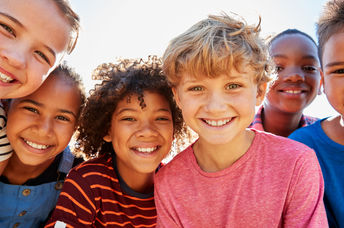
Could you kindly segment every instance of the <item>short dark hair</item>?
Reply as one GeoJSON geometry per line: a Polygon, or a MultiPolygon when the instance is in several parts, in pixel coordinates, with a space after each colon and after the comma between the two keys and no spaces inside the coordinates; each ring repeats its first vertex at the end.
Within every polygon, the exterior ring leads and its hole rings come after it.
{"type": "Polygon", "coordinates": [[[320,16],[318,21],[316,25],[316,32],[318,39],[318,47],[319,51],[318,52],[321,65],[322,67],[322,56],[324,51],[324,47],[326,43],[330,38],[333,35],[337,33],[344,32],[344,0],[331,0],[326,3],[326,4],[323,11],[320,16]]]}

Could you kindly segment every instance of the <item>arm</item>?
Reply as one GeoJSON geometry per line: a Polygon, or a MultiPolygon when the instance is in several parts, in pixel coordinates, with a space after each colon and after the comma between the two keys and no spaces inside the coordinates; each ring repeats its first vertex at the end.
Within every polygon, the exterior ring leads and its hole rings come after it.
{"type": "Polygon", "coordinates": [[[79,174],[74,168],[68,175],[67,179],[65,181],[62,191],[60,195],[55,209],[51,217],[47,223],[46,228],[51,227],[60,227],[93,227],[92,225],[94,224],[96,213],[96,206],[92,192],[90,186],[79,174]]]}
{"type": "Polygon", "coordinates": [[[293,177],[290,184],[290,188],[287,196],[286,203],[283,215],[283,221],[284,227],[328,227],[327,219],[323,201],[324,187],[324,183],[320,167],[314,151],[308,149],[297,162],[294,168],[293,177]]]}

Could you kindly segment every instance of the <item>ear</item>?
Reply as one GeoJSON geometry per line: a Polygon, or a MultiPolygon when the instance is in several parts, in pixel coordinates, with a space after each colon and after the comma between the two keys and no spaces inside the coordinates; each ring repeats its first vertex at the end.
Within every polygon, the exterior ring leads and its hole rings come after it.
{"type": "Polygon", "coordinates": [[[110,133],[110,129],[109,128],[109,133],[108,131],[107,136],[106,134],[103,138],[103,140],[107,142],[111,142],[112,141],[112,137],[110,133]]]}
{"type": "Polygon", "coordinates": [[[176,87],[172,87],[172,91],[174,96],[174,98],[178,107],[181,109],[181,107],[180,98],[176,87]]]}
{"type": "Polygon", "coordinates": [[[323,88],[324,90],[323,84],[324,86],[324,75],[322,70],[320,70],[321,80],[320,78],[320,83],[318,91],[318,95],[321,95],[322,93],[321,89],[323,88]]]}
{"type": "Polygon", "coordinates": [[[256,105],[257,106],[261,105],[261,104],[263,101],[264,100],[267,88],[267,84],[266,82],[264,83],[260,83],[257,87],[256,105]]]}

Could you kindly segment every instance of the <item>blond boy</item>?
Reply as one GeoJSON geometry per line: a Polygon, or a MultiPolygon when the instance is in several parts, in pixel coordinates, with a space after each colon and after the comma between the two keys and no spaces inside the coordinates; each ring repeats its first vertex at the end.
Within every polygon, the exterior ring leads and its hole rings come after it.
{"type": "Polygon", "coordinates": [[[267,73],[266,48],[259,36],[260,26],[248,26],[241,18],[222,16],[210,16],[196,24],[184,33],[173,39],[164,54],[164,70],[172,86],[176,101],[182,111],[185,122],[200,136],[197,141],[178,155],[168,164],[159,171],[156,177],[155,195],[158,216],[157,227],[163,227],[327,227],[327,222],[322,198],[324,189],[322,176],[314,151],[299,143],[281,137],[247,128],[253,119],[256,105],[260,105],[264,97],[268,78],[267,73]]]}

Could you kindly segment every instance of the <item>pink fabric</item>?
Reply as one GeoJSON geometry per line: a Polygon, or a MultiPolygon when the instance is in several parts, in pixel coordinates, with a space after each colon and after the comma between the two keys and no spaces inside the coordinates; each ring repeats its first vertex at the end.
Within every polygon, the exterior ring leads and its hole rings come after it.
{"type": "Polygon", "coordinates": [[[289,139],[254,130],[256,135],[250,148],[241,158],[230,167],[219,172],[209,173],[202,171],[198,166],[191,146],[178,155],[169,163],[158,172],[155,178],[155,198],[158,215],[157,227],[245,227],[328,227],[323,201],[324,184],[320,168],[314,151],[302,144],[289,139]]]}

